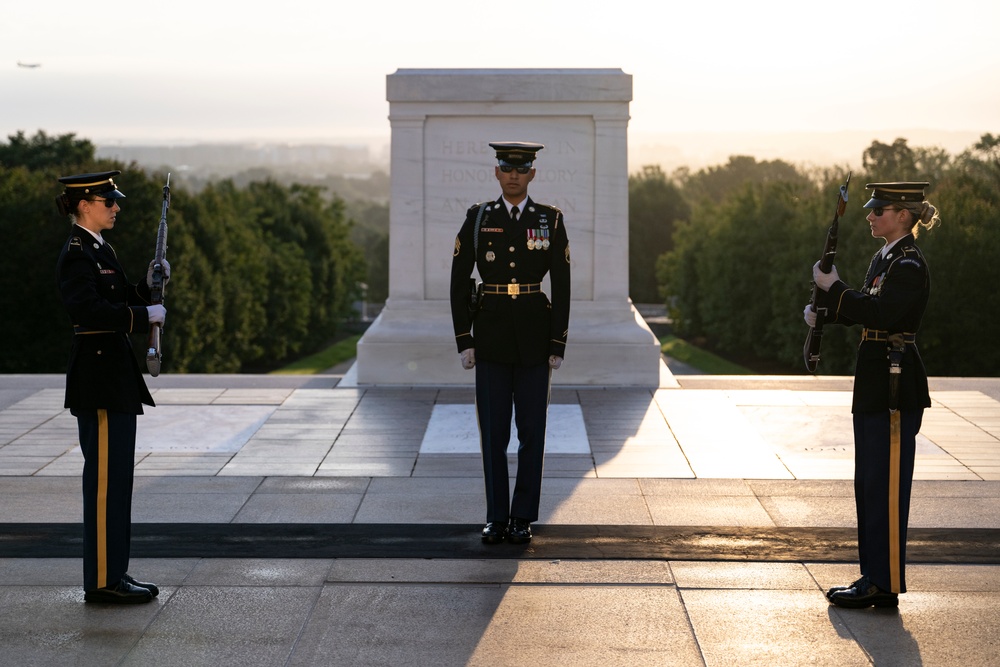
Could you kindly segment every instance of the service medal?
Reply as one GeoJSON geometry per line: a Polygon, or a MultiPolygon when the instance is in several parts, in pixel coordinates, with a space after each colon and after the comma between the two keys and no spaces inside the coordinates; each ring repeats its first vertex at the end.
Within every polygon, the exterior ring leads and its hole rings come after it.
{"type": "Polygon", "coordinates": [[[534,241],[534,249],[539,250],[537,249],[542,249],[543,245],[543,243],[541,239],[537,238],[534,241]]]}

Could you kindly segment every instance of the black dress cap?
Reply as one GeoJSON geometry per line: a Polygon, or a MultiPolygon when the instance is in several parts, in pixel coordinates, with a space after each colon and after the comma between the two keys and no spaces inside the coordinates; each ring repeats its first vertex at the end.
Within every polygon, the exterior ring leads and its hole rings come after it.
{"type": "Polygon", "coordinates": [[[526,142],[491,142],[489,145],[496,150],[496,157],[501,165],[520,166],[531,166],[537,152],[545,147],[541,144],[526,142]]]}
{"type": "Polygon", "coordinates": [[[924,201],[925,196],[924,191],[931,184],[927,182],[895,182],[893,183],[868,183],[865,188],[873,189],[872,197],[863,207],[868,208],[884,207],[899,204],[918,203],[924,201]]]}
{"type": "Polygon", "coordinates": [[[117,176],[122,172],[116,170],[112,171],[82,174],[61,177],[57,180],[65,186],[65,193],[69,199],[83,199],[93,195],[109,199],[125,198],[124,194],[118,190],[113,180],[113,176],[117,176]]]}

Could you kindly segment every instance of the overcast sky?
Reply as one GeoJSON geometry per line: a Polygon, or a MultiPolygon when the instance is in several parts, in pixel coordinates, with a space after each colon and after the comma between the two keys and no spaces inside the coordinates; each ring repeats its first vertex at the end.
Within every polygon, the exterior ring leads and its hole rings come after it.
{"type": "Polygon", "coordinates": [[[231,3],[185,0],[99,4],[48,0],[13,4],[0,23],[0,133],[69,132],[100,142],[223,140],[338,140],[389,136],[384,77],[400,68],[619,68],[633,76],[632,137],[661,133],[871,130],[909,128],[1000,133],[1000,4],[978,0],[809,2],[805,1],[718,2],[657,0],[494,2],[460,0],[331,2],[294,0],[231,3]]]}

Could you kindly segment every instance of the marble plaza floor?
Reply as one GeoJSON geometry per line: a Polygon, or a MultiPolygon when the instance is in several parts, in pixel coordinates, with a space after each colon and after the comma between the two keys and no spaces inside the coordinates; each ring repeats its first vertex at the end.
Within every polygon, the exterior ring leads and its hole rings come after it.
{"type": "Polygon", "coordinates": [[[1000,379],[931,378],[932,400],[919,438],[911,518],[909,588],[897,612],[830,608],[821,591],[856,579],[849,377],[670,375],[656,389],[554,388],[541,512],[533,545],[486,547],[478,542],[484,503],[471,387],[357,387],[350,372],[310,376],[163,376],[149,380],[157,405],[138,420],[132,575],[161,585],[157,601],[129,609],[82,604],[78,535],[82,462],[72,416],[62,408],[62,376],[0,375],[0,664],[367,665],[561,664],[682,665],[998,665],[1000,614],[1000,379]]]}

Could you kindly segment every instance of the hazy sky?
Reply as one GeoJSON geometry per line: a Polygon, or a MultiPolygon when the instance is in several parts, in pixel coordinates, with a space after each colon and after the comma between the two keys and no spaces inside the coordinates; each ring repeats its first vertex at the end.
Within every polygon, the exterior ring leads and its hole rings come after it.
{"type": "Polygon", "coordinates": [[[738,2],[640,0],[501,2],[459,0],[330,2],[294,0],[231,3],[184,0],[100,4],[45,0],[13,4],[0,21],[0,139],[18,130],[76,134],[100,142],[154,140],[336,140],[389,136],[384,77],[400,68],[619,68],[633,76],[632,137],[661,133],[874,130],[904,128],[1000,133],[1000,3],[977,0],[809,2],[805,0],[738,2]],[[42,64],[34,69],[19,67],[17,62],[42,64]]]}

